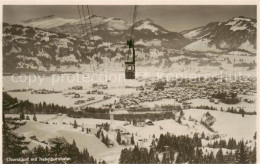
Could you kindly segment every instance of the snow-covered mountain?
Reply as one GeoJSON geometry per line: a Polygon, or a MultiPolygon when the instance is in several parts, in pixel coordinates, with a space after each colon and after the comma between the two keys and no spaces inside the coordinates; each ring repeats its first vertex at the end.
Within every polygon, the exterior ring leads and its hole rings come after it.
{"type": "Polygon", "coordinates": [[[235,17],[225,22],[216,22],[210,23],[205,26],[200,27],[189,30],[183,31],[182,34],[187,38],[194,41],[183,48],[186,50],[195,51],[205,51],[220,52],[234,50],[241,50],[246,51],[250,53],[256,53],[256,20],[251,18],[239,17],[235,17]]]}
{"type": "Polygon", "coordinates": [[[150,19],[144,19],[146,20],[142,20],[137,22],[133,25],[135,30],[141,31],[146,30],[148,30],[156,34],[156,35],[169,33],[169,31],[160,26],[156,24],[150,19]]]}
{"type": "Polygon", "coordinates": [[[152,20],[148,19],[144,19],[137,22],[133,25],[125,32],[125,36],[130,35],[132,28],[136,42],[140,45],[147,46],[161,46],[166,48],[170,48],[179,49],[191,42],[187,39],[181,34],[176,32],[171,32],[165,29],[159,25],[155,24],[152,20]]]}
{"type": "Polygon", "coordinates": [[[110,31],[118,31],[127,30],[130,26],[127,22],[121,19],[117,18],[109,18],[101,16],[93,15],[92,15],[85,18],[79,19],[77,19],[68,23],[63,24],[59,26],[49,28],[50,31],[64,33],[73,34],[77,34],[82,35],[83,33],[84,32],[82,30],[86,31],[89,33],[91,32],[90,25],[90,20],[91,20],[93,31],[107,30],[110,31]]]}
{"type": "Polygon", "coordinates": [[[69,19],[57,17],[53,15],[49,15],[51,16],[46,16],[41,18],[37,18],[24,21],[22,21],[22,25],[27,26],[36,27],[44,29],[51,29],[65,25],[67,26],[68,25],[74,26],[75,25],[83,25],[87,24],[88,27],[90,23],[90,19],[88,18],[91,18],[91,22],[94,27],[102,25],[104,25],[102,26],[107,28],[105,29],[112,30],[114,29],[119,30],[124,30],[128,29],[130,25],[125,21],[121,19],[115,18],[108,18],[100,16],[94,15],[89,16],[85,18],[77,19],[69,19]]]}
{"type": "Polygon", "coordinates": [[[109,18],[101,16],[94,15],[88,16],[84,18],[78,19],[71,19],[59,18],[52,15],[53,16],[49,16],[25,21],[22,22],[22,25],[27,26],[36,27],[47,30],[51,32],[67,34],[72,36],[81,37],[88,40],[94,40],[99,39],[100,40],[112,42],[120,41],[123,39],[119,36],[122,35],[124,31],[128,29],[130,26],[127,22],[121,19],[115,18],[109,18]],[[93,36],[92,33],[90,23],[90,19],[93,29],[93,36]]]}
{"type": "Polygon", "coordinates": [[[134,28],[134,34],[136,42],[139,42],[139,46],[162,46],[168,48],[176,48],[178,49],[189,43],[189,39],[186,39],[183,35],[179,33],[171,32],[158,25],[151,20],[147,19],[141,20],[137,22],[132,26],[127,22],[121,19],[117,18],[110,18],[94,15],[90,15],[92,16],[80,19],[70,19],[58,18],[54,16],[49,16],[41,18],[23,21],[23,25],[28,26],[42,28],[52,32],[61,33],[77,36],[84,37],[90,40],[93,40],[92,36],[92,32],[90,27],[90,18],[92,23],[93,31],[94,35],[99,38],[104,42],[108,42],[119,43],[125,42],[131,32],[132,28],[134,28]],[[156,44],[152,43],[156,42],[156,44]]]}
{"type": "MultiPolygon", "coordinates": [[[[20,70],[23,71],[46,71],[63,72],[70,71],[74,72],[82,70],[81,66],[86,65],[89,71],[93,65],[103,65],[99,67],[112,67],[112,69],[118,69],[117,67],[123,68],[123,64],[126,59],[127,54],[129,48],[126,44],[126,40],[122,38],[122,42],[110,41],[112,36],[105,40],[104,35],[100,35],[102,30],[95,34],[95,43],[86,41],[84,38],[70,35],[32,27],[20,25],[12,25],[4,23],[3,26],[3,48],[4,72],[11,72],[20,70]]],[[[149,34],[141,39],[137,39],[136,43],[137,65],[153,66],[157,67],[161,66],[165,66],[164,60],[169,60],[170,51],[160,46],[165,43],[159,38],[152,37],[150,31],[145,31],[149,34]]],[[[121,35],[122,36],[126,35],[127,31],[123,31],[121,35]]],[[[171,61],[165,65],[171,65],[171,61]]],[[[109,34],[110,33],[106,33],[108,38],[109,34]]],[[[102,31],[108,31],[107,29],[102,31]]],[[[186,40],[183,36],[184,40],[186,40]]]]}
{"type": "Polygon", "coordinates": [[[41,18],[24,21],[22,25],[17,25],[3,24],[3,64],[4,72],[11,72],[19,70],[24,71],[56,71],[60,72],[73,71],[73,72],[93,69],[93,65],[107,68],[124,70],[123,66],[128,53],[128,47],[125,41],[129,38],[132,28],[134,32],[137,68],[146,67],[165,69],[178,69],[178,71],[184,71],[188,65],[199,66],[207,64],[214,66],[221,66],[225,69],[221,63],[224,59],[228,68],[234,64],[237,67],[247,67],[254,68],[254,61],[256,45],[256,20],[242,17],[236,17],[226,22],[218,23],[210,23],[205,26],[185,31],[181,33],[172,32],[165,29],[151,20],[146,19],[138,21],[132,26],[125,21],[117,18],[109,18],[93,15],[92,14],[91,19],[93,26],[93,38],[89,25],[85,26],[87,29],[82,29],[81,22],[85,24],[89,19],[84,20],[74,19],[61,19],[54,16],[49,16],[41,18]],[[235,56],[241,56],[240,63],[232,63],[233,59],[227,60],[222,58],[223,55],[227,55],[231,58],[235,56]],[[200,58],[208,58],[206,63],[200,60],[200,58]],[[87,31],[83,36],[82,30],[87,31]],[[214,53],[215,59],[211,58],[214,53]],[[84,65],[89,68],[83,68],[84,65]]]}
{"type": "Polygon", "coordinates": [[[254,19],[242,17],[235,17],[225,22],[213,22],[201,27],[199,27],[179,33],[169,31],[154,22],[150,19],[141,20],[132,25],[124,20],[117,18],[109,18],[101,16],[93,15],[90,16],[93,27],[93,32],[95,37],[92,37],[92,33],[90,27],[90,21],[89,17],[78,19],[68,19],[56,17],[54,15],[29,20],[21,22],[23,25],[45,29],[52,32],[61,33],[87,38],[89,40],[102,40],[102,42],[123,43],[125,42],[131,32],[132,28],[134,29],[135,40],[138,46],[142,46],[161,47],[178,49],[183,48],[183,50],[199,52],[213,52],[220,53],[228,51],[244,51],[248,53],[255,54],[256,52],[256,20],[254,19]]]}
{"type": "Polygon", "coordinates": [[[43,29],[49,29],[61,26],[68,23],[72,23],[78,21],[75,19],[68,19],[57,17],[53,15],[48,15],[50,16],[46,16],[44,17],[38,18],[22,21],[22,25],[26,26],[37,27],[43,29]]]}

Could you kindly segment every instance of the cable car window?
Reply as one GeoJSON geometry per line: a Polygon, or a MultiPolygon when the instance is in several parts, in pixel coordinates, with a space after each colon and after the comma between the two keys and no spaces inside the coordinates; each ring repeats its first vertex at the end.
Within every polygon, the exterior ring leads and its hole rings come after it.
{"type": "Polygon", "coordinates": [[[128,65],[128,71],[131,71],[132,70],[132,66],[130,65],[128,65]]]}

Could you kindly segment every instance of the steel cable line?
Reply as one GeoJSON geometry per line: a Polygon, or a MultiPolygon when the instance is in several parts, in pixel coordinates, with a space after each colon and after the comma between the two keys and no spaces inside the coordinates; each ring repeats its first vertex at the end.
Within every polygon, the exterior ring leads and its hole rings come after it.
{"type": "MultiPolygon", "coordinates": [[[[89,17],[90,24],[91,30],[92,38],[94,49],[94,53],[97,54],[97,48],[95,44],[95,41],[93,31],[93,27],[92,23],[91,18],[89,7],[87,4],[87,10],[89,17]]],[[[97,57],[97,66],[99,69],[99,64],[98,59],[97,57]]]]}
{"type": "Polygon", "coordinates": [[[134,26],[137,14],[137,10],[138,6],[136,4],[134,7],[133,23],[133,25],[132,25],[130,37],[133,39],[135,38],[133,38],[134,32],[134,26]]]}
{"type": "MultiPolygon", "coordinates": [[[[85,31],[83,26],[81,14],[80,7],[78,4],[77,7],[80,19],[80,25],[82,30],[83,36],[83,38],[86,42],[87,39],[86,38],[85,31]]],[[[82,4],[82,8],[83,10],[82,10],[84,18],[86,29],[87,29],[85,18],[85,15],[83,5],[82,4]]],[[[92,66],[92,62],[90,59],[90,69],[91,67],[93,71],[94,68],[92,66]]]]}
{"type": "Polygon", "coordinates": [[[77,6],[80,19],[81,28],[82,28],[83,37],[85,38],[85,34],[82,21],[81,16],[80,8],[78,4],[77,6]]]}
{"type": "MultiPolygon", "coordinates": [[[[130,14],[131,12],[129,22],[133,21],[132,20],[132,15],[133,9],[134,8],[130,7],[130,14]]],[[[126,57],[125,58],[126,61],[128,61],[130,57],[129,58],[131,51],[129,50],[126,57]]],[[[128,37],[131,37],[131,29],[130,32],[130,36],[128,37]]],[[[128,36],[125,38],[128,40],[127,38],[128,36]]],[[[131,26],[130,25],[130,27],[131,27],[131,26]]]]}
{"type": "MultiPolygon", "coordinates": [[[[86,40],[89,44],[88,40],[89,38],[87,24],[86,17],[85,10],[83,6],[84,5],[81,6],[84,19],[85,26],[86,36],[87,40],[86,40]]],[[[90,61],[90,68],[92,65],[92,63],[91,65],[92,61],[90,61]]],[[[94,69],[92,66],[92,71],[94,69]]],[[[87,43],[86,42],[86,44],[87,44],[87,43]]]]}
{"type": "MultiPolygon", "coordinates": [[[[132,39],[134,43],[134,27],[136,19],[137,14],[137,10],[138,6],[136,4],[134,7],[134,13],[132,18],[132,14],[131,14],[130,15],[130,20],[132,20],[133,24],[132,22],[132,26],[130,30],[130,41],[132,39]]],[[[128,51],[127,60],[128,62],[129,58],[131,51],[128,51]]],[[[132,13],[132,12],[133,11],[131,7],[131,12],[132,13]]]]}
{"type": "Polygon", "coordinates": [[[87,38],[88,38],[87,24],[86,19],[85,13],[84,10],[83,5],[80,7],[82,7],[82,11],[84,18],[83,16],[84,19],[85,27],[87,38]]]}

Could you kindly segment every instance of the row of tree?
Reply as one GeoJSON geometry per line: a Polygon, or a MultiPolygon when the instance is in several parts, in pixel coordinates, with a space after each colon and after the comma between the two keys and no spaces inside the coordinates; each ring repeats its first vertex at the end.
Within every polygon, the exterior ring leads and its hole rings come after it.
{"type": "Polygon", "coordinates": [[[222,139],[218,141],[219,140],[215,140],[213,143],[209,143],[208,142],[207,147],[214,148],[219,148],[234,149],[238,149],[240,147],[241,143],[242,142],[238,142],[233,138],[229,138],[228,143],[227,141],[222,139]]]}
{"type": "MultiPolygon", "coordinates": [[[[138,122],[142,122],[146,120],[147,119],[154,121],[158,120],[171,119],[175,118],[175,114],[174,116],[173,112],[162,112],[160,113],[148,113],[142,114],[144,113],[124,114],[118,114],[114,115],[114,119],[117,120],[126,121],[132,121],[134,120],[138,122]]],[[[90,113],[82,111],[75,111],[71,110],[68,112],[68,116],[70,117],[77,118],[88,118],[105,119],[110,119],[110,115],[107,113],[90,113]]],[[[97,110],[99,109],[98,107],[97,110]]]]}
{"type": "Polygon", "coordinates": [[[73,140],[72,144],[68,143],[63,137],[59,138],[56,138],[51,140],[52,147],[51,145],[50,149],[47,145],[44,149],[44,147],[39,145],[33,149],[33,150],[26,153],[25,156],[33,158],[34,157],[47,157],[45,158],[52,157],[65,157],[70,158],[70,160],[65,162],[74,163],[96,163],[96,161],[93,157],[89,155],[89,153],[87,149],[83,149],[83,151],[80,151],[77,146],[75,140],[73,140]]]}
{"type": "Polygon", "coordinates": [[[205,105],[199,105],[201,106],[196,106],[193,108],[198,109],[214,110],[217,110],[217,108],[211,106],[205,105]]]}
{"type": "MultiPolygon", "coordinates": [[[[19,104],[14,108],[6,112],[6,113],[27,114],[55,114],[62,113],[66,114],[70,117],[77,118],[87,118],[106,119],[110,119],[109,111],[108,109],[98,108],[87,107],[82,111],[74,111],[73,108],[68,108],[64,106],[56,105],[52,104],[54,103],[48,104],[46,102],[35,104],[34,104],[27,100],[23,101],[17,100],[17,98],[14,98],[5,92],[4,91],[3,96],[3,97],[7,102],[11,102],[15,104],[19,104]]],[[[175,115],[171,112],[162,112],[162,113],[132,114],[123,114],[115,115],[114,118],[116,120],[120,120],[124,121],[126,120],[130,121],[134,120],[137,121],[142,122],[147,119],[149,119],[153,121],[157,120],[170,119],[174,119],[175,115]]],[[[176,107],[179,111],[180,110],[180,106],[176,107]]]]}
{"type": "MultiPolygon", "coordinates": [[[[127,163],[173,163],[171,162],[180,163],[256,163],[256,145],[252,150],[246,146],[243,140],[239,142],[239,146],[236,146],[235,153],[232,151],[226,151],[226,153],[223,152],[222,147],[219,147],[216,155],[214,155],[213,151],[208,152],[203,150],[200,139],[196,133],[193,138],[186,136],[178,136],[167,134],[165,135],[161,135],[157,143],[153,141],[150,150],[146,148],[140,148],[137,144],[134,148],[124,149],[122,150],[119,162],[122,164],[127,163]],[[159,154],[161,154],[163,158],[159,158],[159,154]]],[[[232,145],[235,139],[230,139],[229,143],[232,145]]]]}
{"type": "MultiPolygon", "coordinates": [[[[239,110],[235,109],[237,108],[231,107],[232,108],[228,107],[226,111],[227,112],[237,114],[241,114],[244,118],[244,115],[256,115],[256,112],[255,111],[251,112],[246,111],[242,108],[239,108],[239,110]]],[[[210,106],[206,105],[199,105],[201,106],[196,106],[191,108],[200,109],[209,110],[213,110],[217,111],[217,108],[215,107],[210,106]]],[[[223,112],[224,112],[223,108],[221,107],[220,111],[223,112]]]]}
{"type": "Polygon", "coordinates": [[[256,112],[255,111],[251,112],[244,111],[244,110],[245,109],[241,108],[237,111],[238,110],[232,107],[230,108],[231,107],[227,108],[227,111],[226,112],[237,114],[241,114],[244,118],[244,115],[256,115],[256,112]]]}

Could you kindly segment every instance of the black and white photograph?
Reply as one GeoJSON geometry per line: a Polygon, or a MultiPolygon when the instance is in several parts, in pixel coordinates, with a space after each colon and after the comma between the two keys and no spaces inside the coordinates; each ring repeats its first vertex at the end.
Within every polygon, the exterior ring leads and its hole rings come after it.
{"type": "Polygon", "coordinates": [[[229,4],[201,5],[187,4],[183,5],[119,4],[88,4],[74,4],[2,4],[2,67],[2,160],[2,164],[40,164],[44,163],[75,164],[168,164],[224,164],[252,164],[257,163],[257,112],[257,74],[257,10],[258,4],[229,4]]]}

